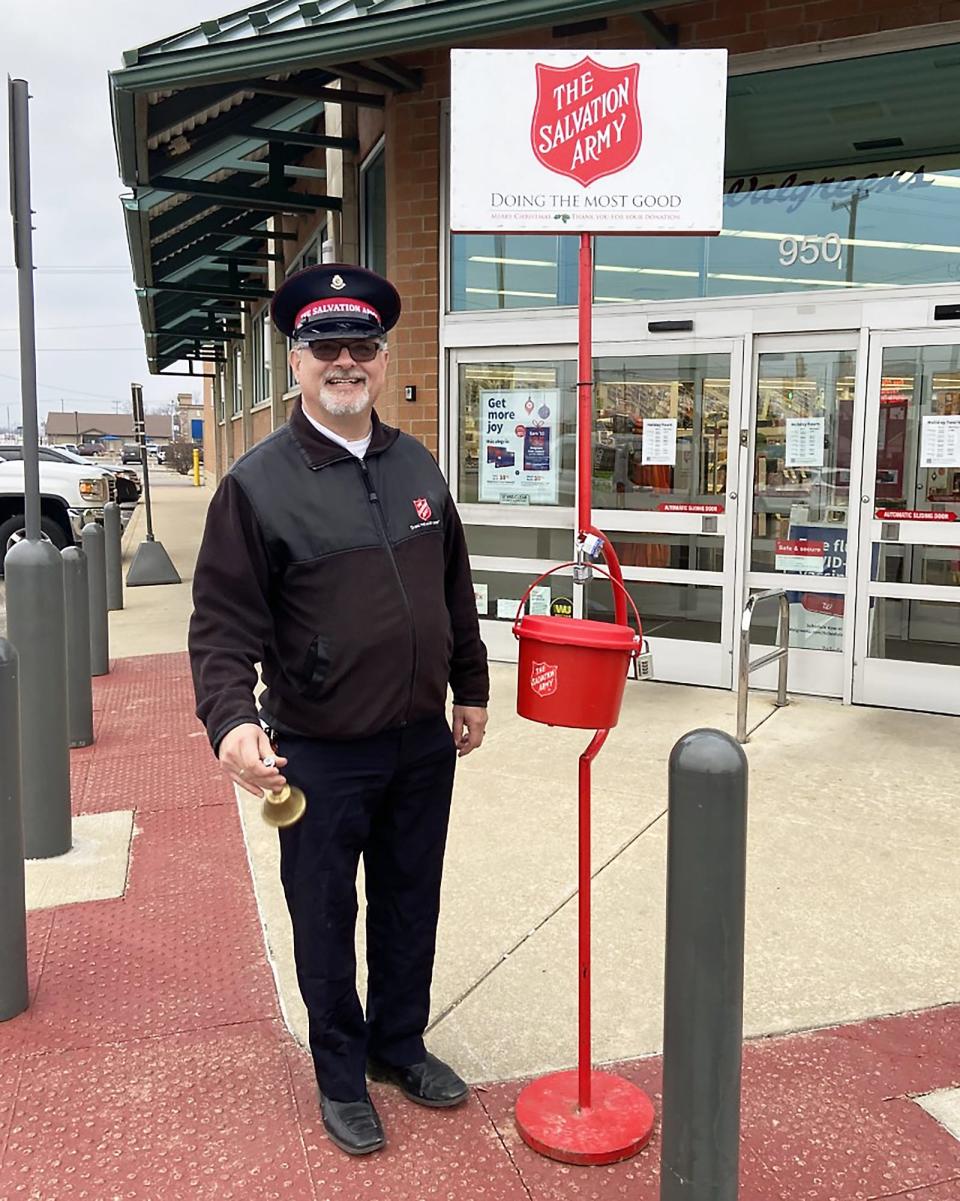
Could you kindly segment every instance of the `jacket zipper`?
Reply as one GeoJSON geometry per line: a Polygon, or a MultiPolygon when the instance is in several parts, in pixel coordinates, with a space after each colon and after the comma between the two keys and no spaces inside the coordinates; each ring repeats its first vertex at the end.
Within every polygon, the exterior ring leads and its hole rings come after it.
{"type": "Polygon", "coordinates": [[[406,611],[410,633],[412,664],[409,693],[405,718],[401,724],[405,727],[409,722],[413,704],[414,688],[418,664],[416,633],[410,604],[389,538],[387,527],[379,497],[373,485],[365,460],[356,458],[361,471],[369,502],[373,505],[383,541],[390,559],[406,611]]]}

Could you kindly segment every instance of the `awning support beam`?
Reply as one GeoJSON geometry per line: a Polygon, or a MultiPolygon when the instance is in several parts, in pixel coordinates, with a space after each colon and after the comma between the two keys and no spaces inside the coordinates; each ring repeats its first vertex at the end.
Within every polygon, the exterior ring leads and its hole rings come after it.
{"type": "Polygon", "coordinates": [[[662,21],[654,12],[647,10],[640,10],[634,14],[636,20],[650,38],[656,48],[676,49],[678,44],[678,26],[674,24],[668,24],[662,21]]]}

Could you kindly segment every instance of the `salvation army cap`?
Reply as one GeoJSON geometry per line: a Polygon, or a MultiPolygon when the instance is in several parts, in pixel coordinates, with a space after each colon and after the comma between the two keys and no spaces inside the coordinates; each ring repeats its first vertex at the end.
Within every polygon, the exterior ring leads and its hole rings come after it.
{"type": "Polygon", "coordinates": [[[341,337],[380,337],[395,325],[400,315],[401,303],[398,292],[390,282],[374,272],[355,265],[334,263],[312,266],[290,276],[275,293],[270,307],[274,325],[290,338],[308,341],[341,337]]]}

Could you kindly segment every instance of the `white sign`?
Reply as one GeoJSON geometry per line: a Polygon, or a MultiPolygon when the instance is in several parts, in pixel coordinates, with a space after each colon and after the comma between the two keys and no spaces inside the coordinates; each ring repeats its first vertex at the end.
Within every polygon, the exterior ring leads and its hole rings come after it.
{"type": "Polygon", "coordinates": [[[536,586],[531,589],[528,609],[529,615],[540,616],[549,616],[551,603],[551,588],[547,586],[536,586]]]}
{"type": "Polygon", "coordinates": [[[796,574],[808,574],[823,575],[825,566],[825,543],[791,539],[777,539],[775,547],[775,570],[796,574]]]}
{"type": "Polygon", "coordinates": [[[815,418],[786,418],[786,444],[785,467],[822,467],[824,462],[825,424],[823,416],[815,418]]]}
{"type": "Polygon", "coordinates": [[[517,495],[523,496],[525,504],[556,504],[558,497],[558,481],[556,433],[560,402],[559,390],[509,391],[480,391],[480,436],[479,501],[517,504],[517,495]]]}
{"type": "Polygon", "coordinates": [[[922,416],[921,451],[921,468],[953,467],[960,466],[960,416],[950,415],[946,416],[922,416]]]}
{"type": "Polygon", "coordinates": [[[644,418],[642,429],[642,465],[675,465],[677,458],[677,419],[658,419],[644,418]]]}
{"type": "Polygon", "coordinates": [[[516,618],[520,603],[520,599],[498,598],[496,613],[498,619],[508,619],[512,621],[516,618]]]}
{"type": "Polygon", "coordinates": [[[477,611],[479,615],[487,616],[489,609],[488,585],[474,583],[473,586],[477,611]]]}
{"type": "Polygon", "coordinates": [[[451,50],[451,229],[466,232],[623,232],[716,233],[721,229],[727,64],[726,50],[647,51],[554,49],[550,50],[451,50]]]}

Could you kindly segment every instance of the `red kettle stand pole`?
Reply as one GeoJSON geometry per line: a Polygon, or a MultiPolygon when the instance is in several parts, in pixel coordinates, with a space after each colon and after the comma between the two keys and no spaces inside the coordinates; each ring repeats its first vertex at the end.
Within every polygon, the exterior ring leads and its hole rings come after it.
{"type": "MultiPolygon", "coordinates": [[[[547,1074],[524,1087],[516,1103],[516,1122],[523,1140],[537,1152],[561,1162],[584,1165],[613,1163],[633,1156],[649,1141],[654,1123],[654,1108],[647,1094],[623,1077],[592,1069],[591,1030],[591,764],[608,737],[609,729],[598,730],[579,760],[578,913],[578,1070],[547,1074]]],[[[609,538],[593,526],[591,513],[593,388],[592,319],[593,268],[591,234],[581,234],[579,255],[578,456],[578,497],[577,514],[579,537],[592,533],[602,540],[604,558],[612,578],[622,585],[622,571],[609,538]]],[[[616,623],[627,625],[626,604],[622,587],[614,586],[616,623]]]]}

